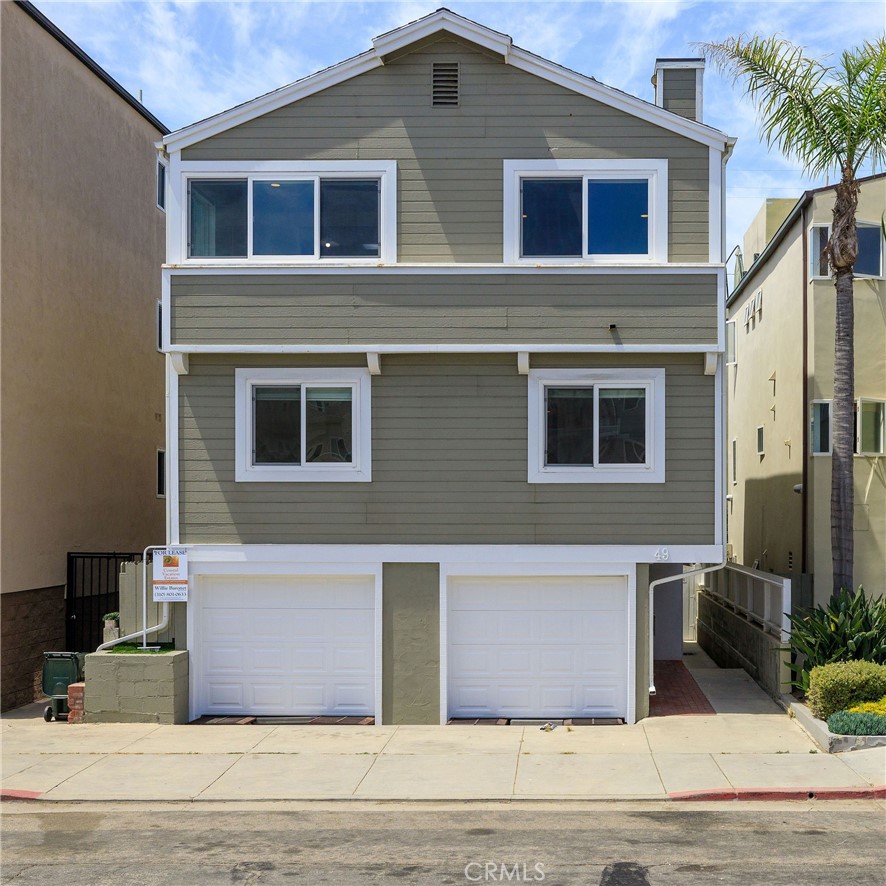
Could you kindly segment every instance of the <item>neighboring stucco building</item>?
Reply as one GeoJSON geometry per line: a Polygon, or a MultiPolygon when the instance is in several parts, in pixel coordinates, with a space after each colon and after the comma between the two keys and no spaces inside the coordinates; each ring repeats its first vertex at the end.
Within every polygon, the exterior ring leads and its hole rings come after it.
{"type": "Polygon", "coordinates": [[[66,554],[70,551],[134,551],[164,539],[164,506],[157,494],[157,452],[164,449],[164,360],[157,350],[157,267],[163,256],[165,213],[158,205],[157,154],[154,145],[168,130],[29,3],[0,3],[2,38],[2,459],[0,465],[2,492],[2,708],[33,701],[44,650],[64,648],[66,554]]]}
{"type": "MultiPolygon", "coordinates": [[[[167,137],[171,194],[163,298],[170,403],[170,543],[188,545],[190,576],[187,629],[191,714],[366,715],[386,723],[438,723],[449,718],[592,717],[639,719],[649,711],[649,578],[681,573],[684,562],[719,563],[724,551],[723,374],[725,275],[722,253],[722,181],[733,139],[699,121],[701,60],[664,60],[656,66],[656,104],[636,98],[515,47],[509,37],[444,10],[375,39],[368,52],[167,137]]],[[[656,595],[656,655],[682,658],[681,584],[656,595]]]]}
{"type": "MultiPolygon", "coordinates": [[[[727,302],[729,357],[727,385],[729,482],[728,539],[737,562],[786,575],[812,574],[815,603],[824,603],[831,594],[832,572],[830,529],[830,451],[829,402],[833,394],[835,291],[821,252],[832,216],[834,189],[827,187],[806,192],[792,208],[767,244],[759,238],[760,218],[752,225],[745,242],[746,251],[759,254],[727,302]]],[[[878,594],[886,591],[886,458],[883,451],[886,414],[886,270],[880,221],[886,209],[886,173],[862,179],[858,210],[860,253],[855,270],[855,393],[858,400],[855,469],[855,582],[878,594]]]]}

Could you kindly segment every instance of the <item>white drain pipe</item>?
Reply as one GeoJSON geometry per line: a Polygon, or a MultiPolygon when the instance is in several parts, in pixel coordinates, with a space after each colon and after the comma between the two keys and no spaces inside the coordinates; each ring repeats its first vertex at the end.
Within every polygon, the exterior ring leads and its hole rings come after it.
{"type": "Polygon", "coordinates": [[[649,682],[649,695],[656,695],[654,680],[654,632],[653,628],[654,622],[654,589],[661,585],[721,570],[726,566],[729,561],[725,560],[717,565],[694,569],[683,573],[654,580],[648,586],[648,602],[649,612],[648,621],[649,643],[649,660],[648,664],[649,682]]]}
{"type": "Polygon", "coordinates": [[[96,648],[97,653],[113,646],[141,637],[143,649],[147,647],[147,638],[148,634],[158,633],[166,629],[169,623],[170,609],[169,602],[164,600],[160,624],[148,628],[147,621],[147,592],[146,569],[148,551],[159,549],[164,549],[167,545],[152,545],[145,548],[143,552],[142,568],[143,600],[143,630],[103,643],[96,648]]]}

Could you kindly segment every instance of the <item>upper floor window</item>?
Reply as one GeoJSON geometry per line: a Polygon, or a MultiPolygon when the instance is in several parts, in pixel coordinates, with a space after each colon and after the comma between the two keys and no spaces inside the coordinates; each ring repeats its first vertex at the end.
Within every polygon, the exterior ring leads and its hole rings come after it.
{"type": "Polygon", "coordinates": [[[164,211],[166,210],[166,198],[168,162],[158,158],[156,166],[156,203],[157,207],[164,211]]]}
{"type": "Polygon", "coordinates": [[[312,369],[265,368],[236,370],[235,404],[236,424],[236,480],[279,482],[369,481],[371,452],[370,381],[368,370],[355,368],[312,369]]]}
{"type": "MultiPolygon", "coordinates": [[[[884,277],[884,242],[882,232],[879,224],[864,222],[857,222],[858,254],[854,267],[854,276],[863,277],[884,277]]],[[[824,252],[830,236],[831,229],[830,225],[816,225],[811,228],[810,236],[811,274],[813,278],[821,279],[828,278],[831,273],[827,257],[824,252]]]]}
{"type": "Polygon", "coordinates": [[[395,261],[396,245],[394,164],[350,162],[306,164],[301,162],[240,164],[202,163],[182,163],[187,187],[186,214],[186,256],[191,259],[226,259],[300,261],[333,259],[379,261],[395,261]]]}
{"type": "Polygon", "coordinates": [[[608,262],[667,261],[667,160],[576,161],[539,160],[535,161],[505,161],[504,221],[506,262],[608,262]]]}
{"type": "Polygon", "coordinates": [[[546,483],[615,482],[619,483],[664,482],[664,369],[635,370],[531,370],[529,377],[529,482],[546,483]]]}

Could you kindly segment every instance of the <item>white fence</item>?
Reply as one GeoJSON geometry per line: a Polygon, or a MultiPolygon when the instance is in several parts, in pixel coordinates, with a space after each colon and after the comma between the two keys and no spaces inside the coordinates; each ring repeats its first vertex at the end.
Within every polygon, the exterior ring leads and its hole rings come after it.
{"type": "Polygon", "coordinates": [[[785,643],[789,641],[790,623],[788,615],[791,611],[791,579],[753,569],[729,562],[723,570],[699,577],[697,586],[702,587],[713,596],[760,627],[765,631],[785,643]]]}

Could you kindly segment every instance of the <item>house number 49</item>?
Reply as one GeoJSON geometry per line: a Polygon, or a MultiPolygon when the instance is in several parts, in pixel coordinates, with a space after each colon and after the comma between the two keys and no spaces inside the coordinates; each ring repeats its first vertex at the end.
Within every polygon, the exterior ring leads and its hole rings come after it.
{"type": "Polygon", "coordinates": [[[654,557],[656,561],[665,561],[669,560],[669,548],[660,548],[656,550],[654,557]]]}

